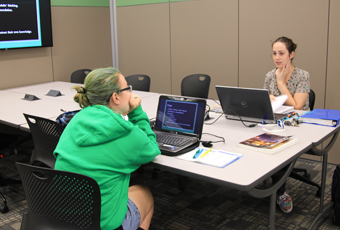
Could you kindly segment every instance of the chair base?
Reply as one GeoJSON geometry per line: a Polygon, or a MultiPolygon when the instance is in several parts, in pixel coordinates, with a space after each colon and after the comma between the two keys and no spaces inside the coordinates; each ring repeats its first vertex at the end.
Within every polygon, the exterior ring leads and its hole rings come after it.
{"type": "Polygon", "coordinates": [[[318,189],[316,193],[316,194],[317,197],[321,197],[321,186],[318,184],[310,180],[310,174],[307,173],[307,170],[304,169],[294,168],[292,172],[290,173],[290,177],[295,178],[293,179],[299,180],[310,185],[317,187],[318,189]],[[303,176],[297,173],[299,172],[303,172],[304,174],[304,176],[303,176]]]}
{"type": "MultiPolygon", "coordinates": [[[[56,229],[70,230],[81,229],[81,228],[74,224],[65,222],[66,221],[61,221],[58,219],[53,218],[45,216],[33,215],[29,213],[24,213],[23,216],[20,230],[33,230],[31,229],[38,230],[58,230],[56,229]]],[[[96,229],[100,229],[100,226],[93,226],[86,228],[92,230],[96,229]]]]}
{"type": "MultiPolygon", "coordinates": [[[[0,176],[0,186],[5,186],[11,184],[20,184],[23,182],[16,180],[10,179],[6,179],[1,176],[1,173],[0,176]]],[[[6,199],[0,191],[0,197],[4,204],[0,206],[0,212],[3,213],[7,213],[9,210],[9,208],[8,208],[6,199]]]]}

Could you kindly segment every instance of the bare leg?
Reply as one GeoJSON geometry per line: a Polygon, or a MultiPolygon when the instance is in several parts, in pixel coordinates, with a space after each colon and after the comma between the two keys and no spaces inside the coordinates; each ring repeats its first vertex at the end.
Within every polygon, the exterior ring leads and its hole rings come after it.
{"type": "Polygon", "coordinates": [[[128,197],[135,203],[138,208],[140,212],[141,218],[140,227],[146,230],[149,229],[149,228],[153,214],[154,208],[154,202],[153,197],[150,191],[147,186],[141,185],[135,185],[130,187],[129,188],[128,193],[128,197]]]}

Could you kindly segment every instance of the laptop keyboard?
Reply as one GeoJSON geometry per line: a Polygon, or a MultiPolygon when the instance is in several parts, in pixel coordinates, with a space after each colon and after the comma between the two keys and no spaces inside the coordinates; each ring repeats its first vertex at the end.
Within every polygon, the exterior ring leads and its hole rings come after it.
{"type": "Polygon", "coordinates": [[[188,138],[181,136],[171,135],[163,133],[156,133],[157,142],[180,147],[185,145],[191,142],[193,142],[193,140],[192,138],[188,138]]]}

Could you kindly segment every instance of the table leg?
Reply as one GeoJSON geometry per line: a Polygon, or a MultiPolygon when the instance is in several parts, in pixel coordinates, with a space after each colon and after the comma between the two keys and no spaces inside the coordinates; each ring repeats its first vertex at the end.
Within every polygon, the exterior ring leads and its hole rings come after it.
{"type": "Polygon", "coordinates": [[[275,228],[275,221],[276,205],[276,192],[274,192],[270,197],[270,201],[269,218],[269,228],[270,230],[274,230],[275,228]]]}
{"type": "MultiPolygon", "coordinates": [[[[316,218],[315,218],[313,222],[308,229],[310,230],[314,228],[314,227],[323,216],[324,215],[326,210],[324,210],[324,200],[326,180],[327,170],[328,154],[324,154],[326,155],[323,155],[322,175],[321,182],[321,189],[320,206],[319,213],[316,218]]],[[[327,211],[328,210],[331,208],[327,207],[327,211]]]]}
{"type": "Polygon", "coordinates": [[[325,148],[321,149],[317,149],[316,147],[319,144],[315,144],[310,151],[313,155],[322,156],[323,158],[322,170],[321,187],[320,205],[320,209],[319,213],[314,220],[308,229],[310,230],[314,228],[314,227],[327,211],[331,209],[333,205],[331,203],[325,210],[324,207],[324,197],[326,182],[327,167],[328,161],[328,153],[334,144],[339,134],[338,130],[333,136],[331,140],[325,148]]]}
{"type": "Polygon", "coordinates": [[[276,193],[277,191],[286,180],[287,178],[290,174],[296,162],[296,160],[295,160],[286,167],[285,172],[281,179],[275,183],[275,184],[268,188],[255,188],[247,192],[252,196],[258,198],[270,197],[269,212],[269,229],[271,230],[275,229],[275,223],[276,203],[276,193]]]}

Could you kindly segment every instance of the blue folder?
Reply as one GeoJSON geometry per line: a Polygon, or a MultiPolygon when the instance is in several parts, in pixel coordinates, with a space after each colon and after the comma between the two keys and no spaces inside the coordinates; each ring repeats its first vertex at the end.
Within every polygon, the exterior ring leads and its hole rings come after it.
{"type": "Polygon", "coordinates": [[[339,125],[340,115],[340,110],[320,109],[315,109],[311,111],[306,113],[301,116],[303,122],[306,123],[316,124],[320,125],[329,126],[334,126],[332,127],[339,125]]]}

